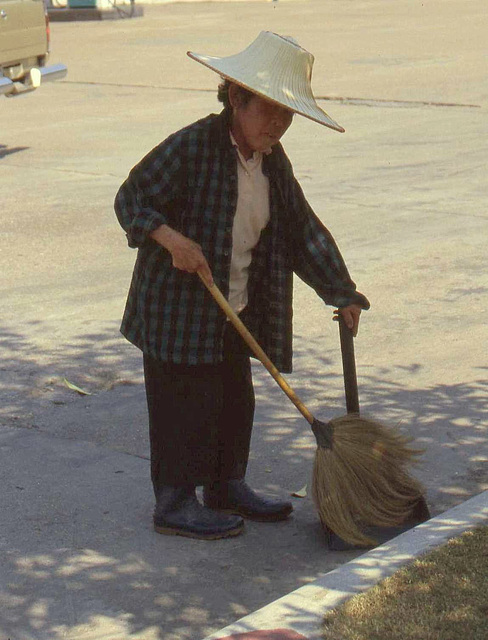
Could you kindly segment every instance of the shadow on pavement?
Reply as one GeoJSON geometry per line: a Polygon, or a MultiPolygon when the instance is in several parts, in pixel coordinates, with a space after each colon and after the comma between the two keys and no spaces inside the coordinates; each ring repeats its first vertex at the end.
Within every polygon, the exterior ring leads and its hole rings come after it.
{"type": "MultiPolygon", "coordinates": [[[[4,392],[0,415],[2,451],[2,512],[9,515],[1,536],[3,586],[0,592],[2,614],[0,636],[33,639],[128,637],[161,640],[197,640],[354,558],[361,552],[330,553],[310,499],[294,499],[295,515],[288,522],[271,524],[248,523],[243,537],[212,543],[155,535],[151,526],[152,497],[149,479],[146,413],[139,352],[120,338],[115,323],[94,334],[84,334],[48,353],[18,328],[1,329],[0,378],[4,392]],[[81,395],[65,386],[64,378],[93,395],[81,395]]],[[[486,379],[455,385],[438,384],[416,389],[414,376],[422,365],[410,362],[405,369],[409,387],[394,381],[395,362],[388,368],[367,367],[368,374],[360,376],[360,395],[364,412],[399,426],[427,449],[418,474],[425,484],[434,514],[488,487],[486,379]]],[[[255,376],[258,405],[249,471],[251,484],[269,494],[284,495],[301,488],[308,483],[316,444],[308,426],[259,364],[255,366],[255,376]]],[[[336,352],[323,357],[320,341],[296,336],[295,371],[289,378],[296,391],[322,420],[343,413],[342,381],[336,352]]]]}
{"type": "Polygon", "coordinates": [[[29,149],[31,147],[22,146],[24,147],[10,147],[10,148],[6,145],[0,144],[0,159],[1,159],[7,156],[29,149]]]}

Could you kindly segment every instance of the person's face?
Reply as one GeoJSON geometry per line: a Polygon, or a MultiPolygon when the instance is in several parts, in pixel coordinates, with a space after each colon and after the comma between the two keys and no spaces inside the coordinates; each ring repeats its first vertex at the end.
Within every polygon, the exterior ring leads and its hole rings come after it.
{"type": "Polygon", "coordinates": [[[246,158],[251,157],[254,151],[264,151],[276,144],[284,134],[291,124],[294,113],[288,109],[254,94],[247,103],[243,104],[237,88],[232,84],[229,90],[229,99],[233,109],[232,132],[241,151],[246,158]]]}

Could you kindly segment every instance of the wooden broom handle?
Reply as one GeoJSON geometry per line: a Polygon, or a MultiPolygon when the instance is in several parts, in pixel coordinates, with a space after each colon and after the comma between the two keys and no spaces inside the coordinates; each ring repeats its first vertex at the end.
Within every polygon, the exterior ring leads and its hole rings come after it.
{"type": "Polygon", "coordinates": [[[347,326],[342,316],[339,314],[339,324],[342,358],[344,383],[346,403],[347,413],[360,413],[357,378],[354,349],[354,338],[352,332],[347,326]]]}
{"type": "Polygon", "coordinates": [[[294,391],[289,385],[249,331],[232,308],[215,283],[210,285],[201,273],[197,272],[200,278],[212,296],[234,327],[239,333],[247,345],[272,376],[284,392],[310,424],[314,423],[315,418],[302,402],[294,391]]]}

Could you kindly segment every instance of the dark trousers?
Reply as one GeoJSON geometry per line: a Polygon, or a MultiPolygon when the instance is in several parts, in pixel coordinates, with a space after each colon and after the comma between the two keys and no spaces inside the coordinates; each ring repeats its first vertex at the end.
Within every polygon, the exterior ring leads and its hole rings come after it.
{"type": "Polygon", "coordinates": [[[149,416],[151,459],[151,477],[156,497],[161,486],[204,485],[219,480],[244,477],[248,460],[255,403],[249,356],[242,340],[232,326],[227,324],[224,341],[224,361],[217,365],[184,365],[164,363],[144,355],[144,373],[149,416]]]}

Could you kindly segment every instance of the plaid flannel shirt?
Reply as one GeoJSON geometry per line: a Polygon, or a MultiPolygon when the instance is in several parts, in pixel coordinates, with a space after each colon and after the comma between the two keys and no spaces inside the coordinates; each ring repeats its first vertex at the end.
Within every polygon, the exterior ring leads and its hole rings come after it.
{"type": "MultiPolygon", "coordinates": [[[[228,296],[233,222],[237,200],[237,156],[230,140],[228,118],[225,111],[218,115],[211,115],[172,135],[154,149],[134,167],[118,192],[115,201],[116,215],[127,236],[129,246],[139,248],[121,328],[123,335],[148,355],[166,362],[185,364],[216,364],[222,360],[222,345],[226,318],[197,276],[174,268],[170,254],[147,235],[162,224],[166,224],[200,244],[210,266],[215,281],[224,294],[228,296]]],[[[246,324],[280,371],[290,372],[292,365],[292,281],[294,272],[315,290],[325,303],[339,307],[355,303],[367,310],[369,303],[356,289],[333,238],[314,213],[305,198],[282,146],[278,143],[263,161],[263,170],[270,182],[270,220],[253,252],[249,275],[246,324]]]]}

